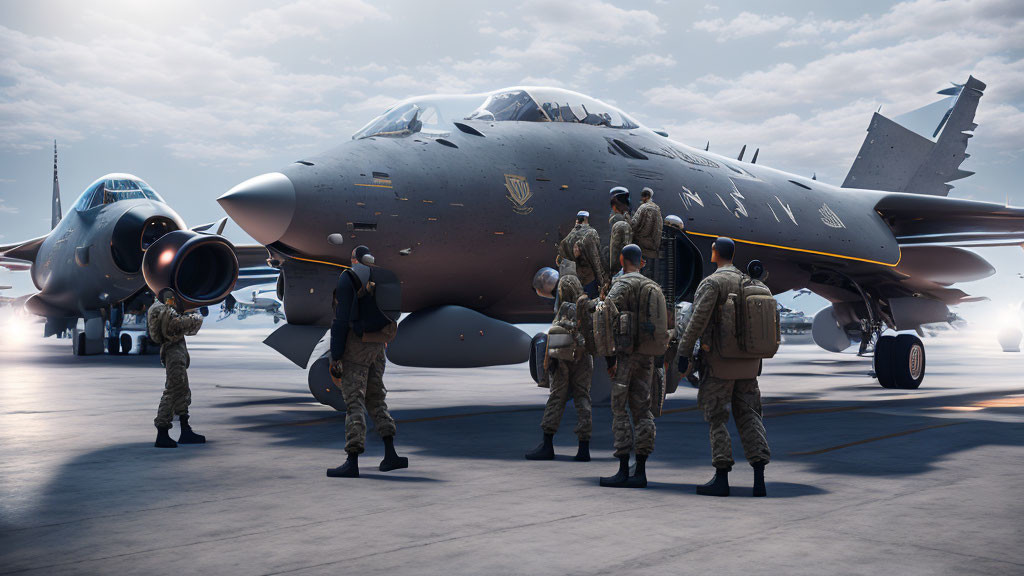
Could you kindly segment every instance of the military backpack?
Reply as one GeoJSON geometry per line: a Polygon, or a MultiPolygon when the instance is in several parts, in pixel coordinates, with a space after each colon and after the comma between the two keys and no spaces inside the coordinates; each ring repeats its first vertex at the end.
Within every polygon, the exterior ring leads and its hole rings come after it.
{"type": "Polygon", "coordinates": [[[637,300],[638,304],[636,340],[634,352],[655,357],[663,355],[667,348],[670,338],[668,327],[668,311],[664,295],[659,285],[652,280],[645,278],[644,282],[640,284],[637,300]]]}
{"type": "Polygon", "coordinates": [[[576,303],[564,302],[561,306],[560,311],[548,332],[546,353],[548,358],[571,362],[578,360],[582,357],[583,352],[577,338],[579,333],[576,321],[576,303]]]}
{"type": "Polygon", "coordinates": [[[354,277],[354,282],[357,286],[357,305],[359,317],[363,327],[362,341],[373,343],[391,343],[397,334],[398,320],[401,314],[401,284],[394,273],[385,269],[357,264],[347,271],[354,277]]]}
{"type": "Polygon", "coordinates": [[[598,302],[593,315],[593,330],[595,351],[597,355],[608,357],[615,355],[617,351],[616,342],[616,335],[620,315],[616,305],[612,300],[606,298],[598,302]]]}
{"type": "Polygon", "coordinates": [[[761,282],[742,273],[737,293],[729,293],[720,308],[716,334],[719,355],[723,358],[731,359],[772,358],[778,350],[781,341],[780,322],[777,303],[768,287],[761,282]]]}

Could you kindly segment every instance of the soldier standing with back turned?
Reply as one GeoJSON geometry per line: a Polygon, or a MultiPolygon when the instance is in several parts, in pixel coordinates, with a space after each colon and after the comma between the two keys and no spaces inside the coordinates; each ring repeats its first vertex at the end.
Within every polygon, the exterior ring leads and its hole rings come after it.
{"type": "Polygon", "coordinates": [[[147,328],[150,341],[160,345],[160,358],[166,372],[165,388],[161,398],[154,423],[158,431],[155,448],[175,448],[178,443],[187,444],[205,443],[205,437],[194,432],[190,426],[188,410],[191,400],[187,371],[190,361],[184,337],[195,335],[203,324],[202,316],[196,313],[183,314],[179,312],[177,299],[172,289],[165,287],[147,312],[147,328]],[[179,417],[181,432],[179,439],[176,443],[169,435],[175,414],[179,417]]]}
{"type": "Polygon", "coordinates": [[[368,410],[384,443],[385,455],[379,466],[380,472],[408,468],[408,458],[398,456],[394,446],[396,426],[385,401],[387,392],[382,379],[386,364],[384,340],[372,336],[388,329],[391,322],[380,316],[370,286],[373,282],[372,267],[374,260],[367,247],[360,245],[351,252],[351,267],[340,275],[335,293],[335,316],[331,328],[330,370],[332,377],[340,381],[340,387],[346,406],[345,431],[347,460],[341,466],[327,470],[327,477],[359,478],[358,456],[365,450],[366,424],[365,412],[368,410]]]}
{"type": "MultiPolygon", "coordinates": [[[[558,285],[559,310],[552,324],[553,330],[559,327],[562,340],[558,344],[564,358],[548,358],[550,377],[550,392],[541,423],[543,441],[538,447],[524,456],[529,460],[554,460],[553,436],[557,432],[568,400],[572,397],[577,413],[577,423],[575,431],[578,439],[578,451],[573,460],[586,462],[591,460],[589,447],[592,431],[592,412],[590,392],[593,373],[593,358],[586,349],[577,319],[577,306],[586,306],[587,298],[580,298],[583,294],[581,282],[575,275],[565,275],[560,278],[558,285]]],[[[554,335],[549,335],[549,354],[554,355],[554,335]]]]}
{"type": "MultiPolygon", "coordinates": [[[[696,489],[700,495],[729,496],[728,473],[734,464],[730,437],[727,427],[730,404],[746,457],[755,472],[753,496],[765,496],[764,467],[770,462],[770,452],[763,423],[761,399],[757,378],[761,360],[757,358],[723,358],[720,353],[723,306],[729,297],[739,294],[744,275],[732,264],[736,245],[730,238],[720,237],[712,245],[711,259],[719,268],[701,282],[696,292],[691,319],[680,341],[679,351],[692,351],[699,337],[704,363],[701,368],[698,403],[709,425],[713,465],[716,471],[712,480],[696,489]]],[[[682,370],[685,377],[693,367],[692,359],[684,357],[680,360],[687,365],[682,370]]]]}
{"type": "Polygon", "coordinates": [[[645,187],[641,193],[642,202],[630,220],[633,242],[641,248],[645,264],[641,272],[645,276],[656,281],[655,274],[662,236],[663,220],[660,208],[653,200],[653,189],[645,187]]]}
{"type": "Polygon", "coordinates": [[[594,298],[601,291],[606,291],[609,287],[609,279],[606,267],[600,255],[600,239],[596,230],[589,225],[589,211],[578,211],[576,219],[576,223],[574,227],[559,244],[559,259],[566,259],[576,263],[577,276],[588,295],[594,298]],[[596,286],[592,283],[597,282],[596,286]]]}
{"type": "MultiPolygon", "coordinates": [[[[647,484],[646,471],[646,461],[654,447],[656,431],[651,405],[652,397],[651,384],[653,365],[655,355],[642,353],[638,349],[625,352],[618,351],[608,366],[614,366],[614,375],[612,379],[611,404],[613,419],[614,454],[619,461],[619,470],[614,476],[600,478],[600,486],[613,487],[645,488],[647,484]],[[629,474],[630,453],[635,450],[636,464],[633,476],[629,474]]],[[[643,266],[641,249],[633,243],[621,249],[620,259],[623,275],[616,279],[606,299],[614,304],[620,315],[619,325],[623,314],[631,315],[633,319],[629,323],[634,325],[641,324],[642,293],[647,286],[661,294],[657,284],[641,275],[638,270],[643,266]]],[[[666,315],[663,296],[660,302],[662,318],[666,315]]],[[[639,343],[639,337],[629,336],[633,340],[639,343]]],[[[667,343],[667,330],[663,339],[667,343]]],[[[635,325],[632,332],[637,332],[635,325]]]]}
{"type": "Polygon", "coordinates": [[[614,277],[622,268],[620,258],[622,249],[627,245],[633,242],[630,212],[630,192],[624,187],[618,186],[610,189],[610,205],[612,211],[609,218],[610,233],[609,246],[609,274],[614,277]]]}

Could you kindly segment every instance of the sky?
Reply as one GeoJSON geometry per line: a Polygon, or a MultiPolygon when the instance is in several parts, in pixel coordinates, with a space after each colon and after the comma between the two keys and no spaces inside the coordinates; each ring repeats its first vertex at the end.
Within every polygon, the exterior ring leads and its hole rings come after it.
{"type": "MultiPolygon", "coordinates": [[[[302,0],[297,2],[181,1],[0,1],[0,244],[38,236],[48,231],[53,139],[59,142],[61,190],[66,208],[91,181],[108,172],[130,172],[147,180],[192,226],[224,216],[214,199],[239,182],[339,144],[393,102],[418,94],[482,92],[517,84],[559,85],[611,102],[651,128],[668,130],[674,140],[733,156],[744,145],[760,149],[759,163],[837,184],[842,183],[876,109],[892,117],[938,100],[936,92],[973,74],[987,84],[965,168],[978,174],[956,183],[951,196],[1024,205],[1024,36],[1024,2],[1009,0],[934,0],[834,2],[784,0],[775,2],[703,1],[422,1],[302,0]]],[[[998,276],[963,287],[970,293],[993,293],[1001,302],[1018,297],[1024,250],[1009,248],[982,252],[1001,270],[998,276]]],[[[26,275],[0,271],[0,284],[14,284],[19,294],[32,288],[26,275]]],[[[247,238],[232,224],[227,235],[236,241],[247,238]]]]}

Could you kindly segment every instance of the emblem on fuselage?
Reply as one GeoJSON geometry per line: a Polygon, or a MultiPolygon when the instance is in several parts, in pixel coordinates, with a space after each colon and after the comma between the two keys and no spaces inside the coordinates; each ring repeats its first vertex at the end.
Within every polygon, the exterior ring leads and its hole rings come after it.
{"type": "Polygon", "coordinates": [[[840,218],[827,204],[823,204],[819,211],[823,223],[830,227],[839,229],[846,228],[846,226],[840,218]]]}
{"type": "Polygon", "coordinates": [[[514,212],[521,215],[525,215],[533,212],[533,207],[525,206],[532,196],[527,179],[526,177],[517,175],[505,174],[505,186],[508,192],[506,197],[513,205],[514,212]]]}

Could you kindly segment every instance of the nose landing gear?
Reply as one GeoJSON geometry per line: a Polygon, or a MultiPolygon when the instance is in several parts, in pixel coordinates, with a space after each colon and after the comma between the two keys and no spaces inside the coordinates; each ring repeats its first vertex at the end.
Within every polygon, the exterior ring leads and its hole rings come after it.
{"type": "Polygon", "coordinates": [[[926,365],[926,356],[923,343],[917,336],[910,334],[880,335],[875,345],[874,358],[874,370],[880,385],[885,388],[896,389],[917,389],[920,385],[924,378],[926,365]]]}

